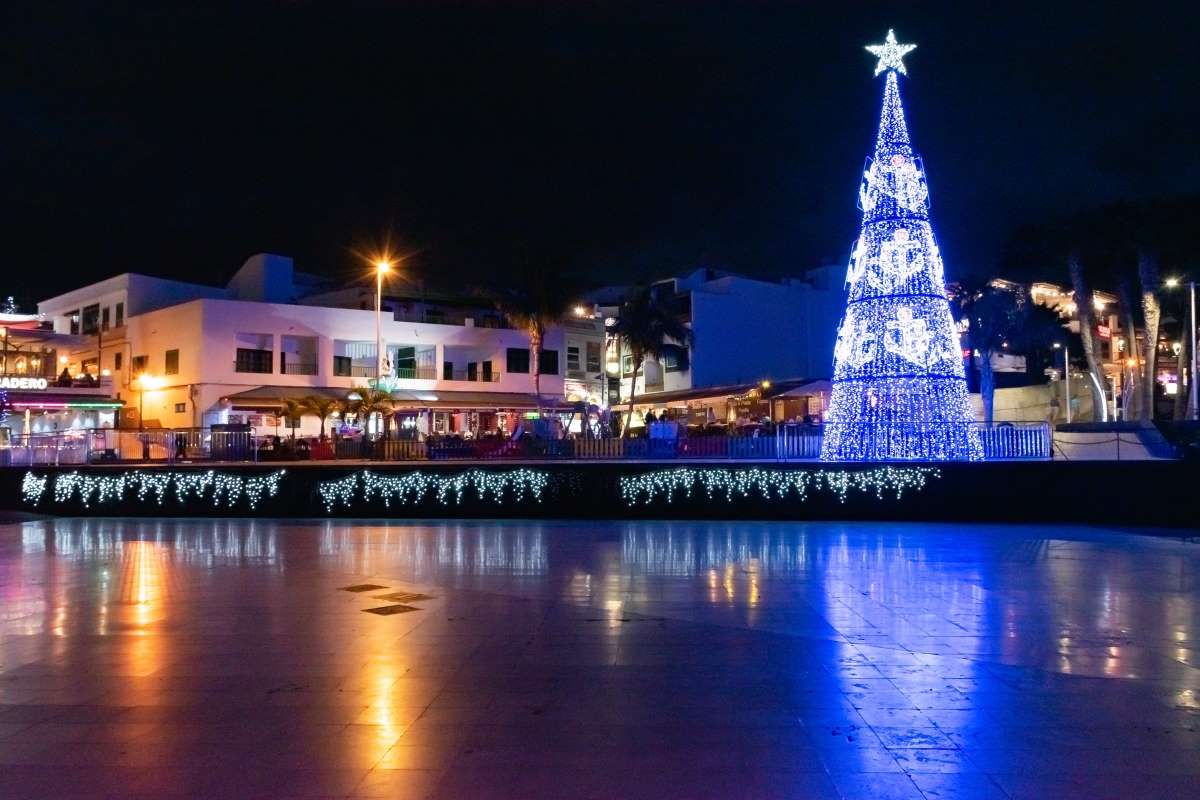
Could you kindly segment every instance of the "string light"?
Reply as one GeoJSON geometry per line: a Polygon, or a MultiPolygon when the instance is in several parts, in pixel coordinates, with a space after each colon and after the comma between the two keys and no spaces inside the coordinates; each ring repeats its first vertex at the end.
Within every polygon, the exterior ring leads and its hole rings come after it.
{"type": "Polygon", "coordinates": [[[44,475],[40,476],[28,471],[24,476],[22,482],[22,496],[25,502],[35,506],[39,504],[46,491],[48,481],[48,477],[44,475]]]}
{"type": "MultiPolygon", "coordinates": [[[[277,493],[287,470],[280,470],[266,475],[248,476],[211,470],[203,472],[176,472],[153,470],[137,470],[115,474],[82,473],[78,471],[63,473],[54,476],[52,496],[56,505],[78,502],[86,509],[94,504],[128,503],[127,493],[132,491],[134,499],[140,503],[152,502],[161,507],[171,495],[181,506],[193,501],[210,500],[214,507],[233,508],[243,501],[254,511],[264,497],[274,497],[277,493]]],[[[27,472],[21,485],[24,503],[38,506],[46,492],[48,477],[27,472]]]]}
{"type": "Polygon", "coordinates": [[[422,501],[431,494],[442,505],[454,504],[461,505],[468,490],[472,490],[480,501],[491,498],[499,505],[509,493],[513,502],[519,505],[528,495],[539,504],[550,479],[546,472],[524,468],[501,472],[474,470],[450,475],[415,471],[398,475],[380,474],[365,470],[334,480],[317,482],[317,491],[328,514],[337,506],[350,507],[360,502],[367,504],[380,500],[388,509],[393,501],[402,504],[414,504],[422,501]]]}
{"type": "Polygon", "coordinates": [[[871,493],[881,500],[890,492],[898,501],[906,490],[922,490],[930,479],[940,478],[940,471],[934,468],[899,467],[885,466],[867,470],[805,470],[785,471],[764,469],[692,468],[663,469],[620,478],[619,484],[621,495],[627,506],[647,505],[659,499],[671,504],[678,494],[689,500],[699,487],[708,501],[722,498],[726,501],[755,497],[768,501],[782,500],[794,496],[803,503],[811,492],[831,492],[843,504],[851,491],[871,493]]]}
{"type": "Polygon", "coordinates": [[[976,460],[984,456],[970,407],[959,339],[947,300],[942,260],[929,219],[928,189],[921,159],[913,152],[900,98],[897,73],[907,74],[901,58],[916,46],[899,44],[890,29],[885,44],[866,48],[879,58],[875,74],[887,73],[874,156],[868,159],[859,193],[862,224],[847,270],[848,305],[837,334],[830,405],[824,428],[821,457],[825,461],[976,460]]]}

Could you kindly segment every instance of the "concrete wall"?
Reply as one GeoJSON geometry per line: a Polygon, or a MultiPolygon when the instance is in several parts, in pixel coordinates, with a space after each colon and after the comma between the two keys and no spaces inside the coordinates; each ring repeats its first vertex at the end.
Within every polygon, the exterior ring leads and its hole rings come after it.
{"type": "MultiPolygon", "coordinates": [[[[1053,424],[1066,422],[1064,383],[1060,381],[1036,386],[1032,386],[997,389],[994,394],[993,416],[995,421],[1047,421],[1053,424]],[[1057,408],[1052,403],[1053,398],[1057,398],[1057,408]]],[[[1092,421],[1092,397],[1084,381],[1073,377],[1071,382],[1072,398],[1072,422],[1092,421]]],[[[969,395],[977,420],[984,420],[982,399],[979,393],[969,395]]]]}

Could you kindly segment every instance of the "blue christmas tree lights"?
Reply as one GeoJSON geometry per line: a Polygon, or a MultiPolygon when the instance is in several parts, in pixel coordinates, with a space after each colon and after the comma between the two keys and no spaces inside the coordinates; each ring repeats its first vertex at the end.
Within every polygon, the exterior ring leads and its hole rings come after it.
{"type": "Polygon", "coordinates": [[[835,345],[831,403],[826,418],[821,457],[825,461],[974,460],[984,457],[969,401],[959,340],[947,298],[942,262],[930,222],[928,193],[922,161],[912,149],[898,87],[898,74],[907,74],[901,58],[916,46],[898,43],[890,30],[885,44],[866,48],[879,58],[875,74],[887,73],[874,156],[867,159],[858,200],[864,216],[847,271],[848,300],[835,345]]]}

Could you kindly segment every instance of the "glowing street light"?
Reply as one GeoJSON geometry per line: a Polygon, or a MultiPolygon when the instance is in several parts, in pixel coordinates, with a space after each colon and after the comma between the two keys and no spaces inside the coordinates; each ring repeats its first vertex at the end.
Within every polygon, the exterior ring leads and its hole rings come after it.
{"type": "Polygon", "coordinates": [[[392,262],[387,256],[377,259],[374,263],[377,281],[376,302],[376,343],[377,347],[376,380],[377,388],[382,377],[383,369],[383,349],[381,327],[381,300],[383,276],[392,270],[392,262]]]}

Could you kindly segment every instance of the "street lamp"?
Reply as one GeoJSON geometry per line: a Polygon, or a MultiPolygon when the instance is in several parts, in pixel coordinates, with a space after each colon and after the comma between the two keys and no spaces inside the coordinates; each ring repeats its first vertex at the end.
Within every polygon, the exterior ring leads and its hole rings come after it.
{"type": "Polygon", "coordinates": [[[1069,347],[1067,343],[1054,342],[1052,346],[1056,349],[1062,349],[1064,358],[1064,390],[1066,398],[1066,421],[1069,425],[1072,421],[1071,406],[1070,381],[1069,354],[1069,347]]]}
{"type": "MultiPolygon", "coordinates": [[[[1196,315],[1195,282],[1190,279],[1187,283],[1189,290],[1190,328],[1189,333],[1190,370],[1189,377],[1189,395],[1190,419],[1197,420],[1200,416],[1200,411],[1197,407],[1197,357],[1196,346],[1197,342],[1196,315]]],[[[1166,279],[1165,284],[1167,288],[1177,288],[1182,284],[1181,280],[1176,277],[1166,279]]]]}
{"type": "Polygon", "coordinates": [[[375,307],[376,313],[376,341],[377,347],[376,380],[376,387],[379,387],[383,372],[383,349],[381,327],[381,299],[383,276],[391,270],[392,264],[388,258],[384,257],[377,260],[374,265],[376,269],[377,286],[375,307]]]}

